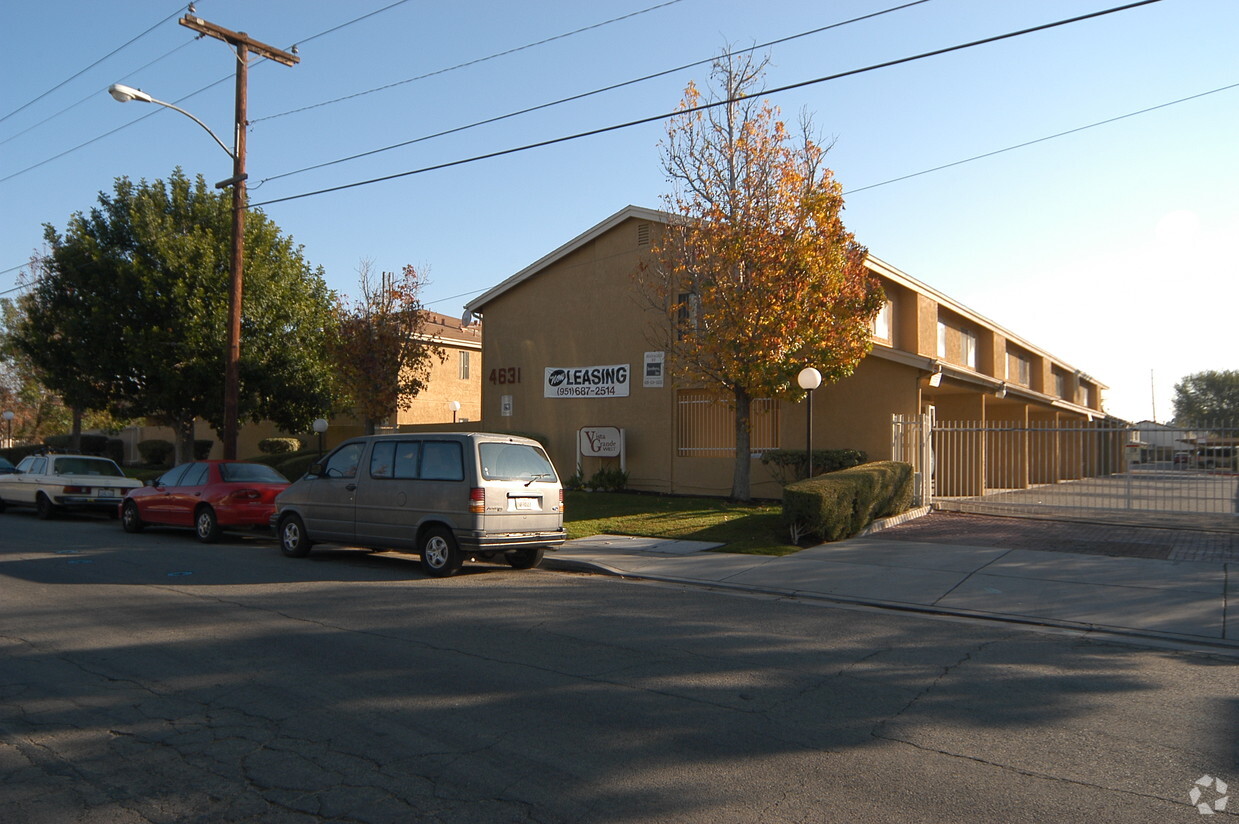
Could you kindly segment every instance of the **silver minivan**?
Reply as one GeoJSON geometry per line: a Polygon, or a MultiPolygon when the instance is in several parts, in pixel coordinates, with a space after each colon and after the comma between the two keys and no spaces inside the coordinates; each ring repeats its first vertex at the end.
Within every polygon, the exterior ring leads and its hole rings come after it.
{"type": "Polygon", "coordinates": [[[537,441],[517,436],[482,433],[428,433],[366,436],[343,442],[277,497],[273,521],[283,554],[303,558],[318,541],[418,553],[426,572],[443,577],[455,574],[466,560],[492,560],[501,555],[513,568],[528,569],[540,564],[544,549],[564,543],[564,491],[549,458],[537,441]]]}

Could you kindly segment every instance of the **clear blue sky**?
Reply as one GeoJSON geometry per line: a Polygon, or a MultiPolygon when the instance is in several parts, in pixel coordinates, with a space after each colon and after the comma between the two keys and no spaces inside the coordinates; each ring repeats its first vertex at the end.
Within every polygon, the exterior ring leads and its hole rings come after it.
{"type": "MultiPolygon", "coordinates": [[[[1051,30],[780,93],[773,98],[791,122],[805,109],[836,143],[829,160],[847,191],[847,224],[875,254],[1106,383],[1108,411],[1132,419],[1170,417],[1173,382],[1192,371],[1237,368],[1234,311],[1239,301],[1239,87],[972,162],[871,189],[865,187],[1239,83],[1239,1],[1165,0],[1154,4],[1051,30]]],[[[249,170],[253,203],[423,168],[657,115],[674,109],[688,80],[705,81],[709,69],[700,66],[551,108],[299,174],[277,176],[707,59],[725,46],[765,43],[900,5],[902,0],[764,0],[626,0],[503,2],[199,0],[197,15],[280,48],[300,44],[300,65],[258,64],[250,72],[249,170]]],[[[231,145],[234,59],[226,46],[176,24],[185,7],[162,0],[46,2],[4,4],[0,54],[0,270],[18,266],[40,249],[43,222],[62,228],[73,211],[88,210],[116,177],[162,179],[177,165],[211,183],[231,176],[230,160],[199,127],[175,112],[139,103],[118,104],[104,92],[111,82],[124,82],[195,113],[231,145]]],[[[651,124],[263,208],[342,292],[354,292],[359,260],[393,271],[408,263],[430,270],[430,308],[458,316],[465,302],[629,203],[657,208],[665,188],[657,148],[664,126],[651,124]]],[[[932,0],[769,48],[771,89],[1122,5],[1118,0],[932,0]]],[[[16,285],[16,269],[0,274],[0,292],[16,285]]]]}

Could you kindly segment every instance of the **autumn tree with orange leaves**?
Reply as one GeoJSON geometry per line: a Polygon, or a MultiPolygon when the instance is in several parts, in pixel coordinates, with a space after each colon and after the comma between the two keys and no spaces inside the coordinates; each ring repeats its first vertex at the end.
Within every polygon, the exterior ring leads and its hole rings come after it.
{"type": "Polygon", "coordinates": [[[750,500],[750,410],[754,398],[803,399],[794,377],[805,366],[817,367],[827,384],[850,375],[870,348],[870,325],[885,300],[880,286],[864,266],[866,251],[842,225],[842,188],[822,161],[828,148],[814,139],[808,119],[803,117],[798,135],[790,133],[773,104],[748,96],[761,81],[766,61],[743,55],[726,55],[715,61],[711,76],[718,91],[708,101],[691,83],[662,144],[664,169],[675,190],[664,198],[671,221],[652,251],[653,262],[636,275],[643,292],[671,321],[655,330],[653,343],[667,351],[670,368],[681,384],[716,388],[735,408],[735,459],[731,496],[737,500],[750,500]]]}
{"type": "Polygon", "coordinates": [[[397,410],[410,408],[414,399],[426,386],[435,359],[442,363],[446,358],[446,351],[424,332],[427,316],[419,295],[427,282],[413,266],[406,265],[399,276],[383,272],[376,283],[371,261],[362,261],[358,268],[360,296],[355,302],[343,299],[338,303],[334,358],[341,386],[355,413],[364,419],[366,434],[374,434],[376,425],[397,410]]]}

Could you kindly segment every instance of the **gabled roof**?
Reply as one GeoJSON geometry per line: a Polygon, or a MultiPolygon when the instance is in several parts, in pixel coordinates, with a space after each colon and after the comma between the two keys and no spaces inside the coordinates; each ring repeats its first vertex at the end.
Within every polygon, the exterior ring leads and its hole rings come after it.
{"type": "Polygon", "coordinates": [[[552,264],[591,242],[626,220],[632,218],[667,224],[672,218],[667,212],[629,205],[584,232],[500,283],[483,294],[466,304],[466,310],[482,315],[481,309],[489,302],[510,290],[552,264]]]}
{"type": "MultiPolygon", "coordinates": [[[[635,219],[665,224],[671,223],[675,216],[665,211],[630,205],[625,207],[505,280],[465,305],[467,311],[481,315],[486,304],[533,277],[552,264],[574,252],[629,219],[635,219]]],[[[1077,372],[1064,361],[937,290],[869,253],[865,263],[871,271],[893,282],[930,297],[939,305],[983,327],[997,332],[1021,348],[1077,372]]],[[[1087,373],[1079,372],[1079,376],[1104,389],[1109,388],[1087,373]]]]}

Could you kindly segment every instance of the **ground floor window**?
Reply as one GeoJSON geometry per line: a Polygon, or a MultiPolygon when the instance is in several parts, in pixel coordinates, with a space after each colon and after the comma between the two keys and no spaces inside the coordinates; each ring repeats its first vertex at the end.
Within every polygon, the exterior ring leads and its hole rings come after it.
{"type": "MultiPolygon", "coordinates": [[[[677,394],[677,456],[682,457],[735,457],[735,410],[728,398],[707,390],[679,390],[677,394]]],[[[751,450],[758,451],[776,449],[779,445],[779,401],[768,399],[754,399],[751,404],[751,450]]]]}

